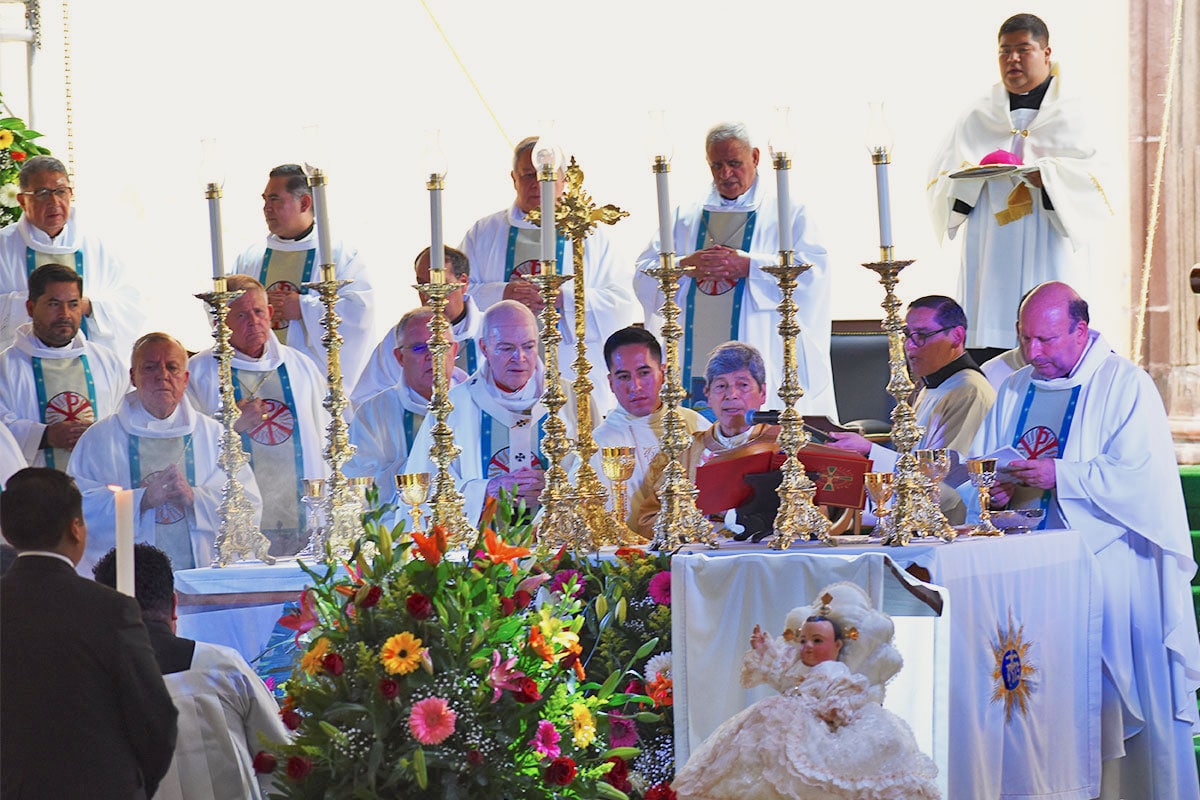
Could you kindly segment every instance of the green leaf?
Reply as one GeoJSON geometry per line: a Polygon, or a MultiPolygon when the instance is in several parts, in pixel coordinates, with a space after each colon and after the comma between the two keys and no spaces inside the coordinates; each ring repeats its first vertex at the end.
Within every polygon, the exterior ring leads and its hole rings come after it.
{"type": "Polygon", "coordinates": [[[595,783],[595,789],[598,797],[603,798],[607,798],[607,800],[629,800],[627,794],[619,790],[606,781],[600,780],[595,783]]]}
{"type": "Polygon", "coordinates": [[[412,754],[413,768],[418,785],[422,789],[428,788],[428,776],[426,766],[425,754],[422,748],[417,747],[412,754]]]}
{"type": "Polygon", "coordinates": [[[613,671],[605,681],[598,694],[598,698],[602,701],[607,700],[614,692],[617,684],[622,676],[622,673],[618,671],[613,671]]]}
{"type": "Polygon", "coordinates": [[[663,717],[661,714],[657,714],[650,712],[639,712],[634,717],[637,722],[649,723],[661,721],[663,717]]]}
{"type": "Polygon", "coordinates": [[[641,752],[640,748],[634,747],[616,747],[608,750],[600,756],[600,761],[606,761],[613,757],[618,757],[627,760],[634,758],[641,752]]]}

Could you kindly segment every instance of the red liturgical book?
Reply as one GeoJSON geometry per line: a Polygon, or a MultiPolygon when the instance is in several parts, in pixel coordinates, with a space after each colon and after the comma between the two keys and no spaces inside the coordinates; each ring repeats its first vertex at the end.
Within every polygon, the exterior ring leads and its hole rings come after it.
{"type": "MultiPolygon", "coordinates": [[[[774,442],[757,442],[751,445],[718,454],[696,470],[697,506],[705,515],[720,514],[746,503],[752,496],[752,489],[743,479],[744,475],[769,472],[780,468],[784,459],[774,442]]],[[[862,509],[865,503],[865,473],[871,470],[871,460],[845,450],[822,445],[812,444],[801,450],[801,460],[810,476],[815,473],[816,504],[862,509]]]]}

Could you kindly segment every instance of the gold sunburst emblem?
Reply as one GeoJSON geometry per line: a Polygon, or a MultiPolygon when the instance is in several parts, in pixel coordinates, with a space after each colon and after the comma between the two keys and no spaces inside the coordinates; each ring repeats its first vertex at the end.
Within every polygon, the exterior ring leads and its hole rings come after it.
{"type": "Polygon", "coordinates": [[[996,683],[991,699],[993,703],[1003,701],[1005,705],[1005,722],[1010,721],[1015,706],[1023,716],[1027,711],[1027,706],[1030,696],[1036,689],[1036,681],[1033,677],[1039,672],[1028,656],[1033,643],[1023,640],[1023,625],[1015,627],[1010,608],[1007,627],[998,627],[996,639],[992,646],[995,662],[993,677],[996,683]]]}

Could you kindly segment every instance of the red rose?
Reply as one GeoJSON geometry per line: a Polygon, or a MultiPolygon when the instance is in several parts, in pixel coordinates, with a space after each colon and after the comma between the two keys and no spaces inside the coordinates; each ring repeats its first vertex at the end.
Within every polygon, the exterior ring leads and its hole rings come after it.
{"type": "Polygon", "coordinates": [[[312,770],[313,765],[311,759],[301,756],[291,756],[288,761],[287,766],[287,774],[292,780],[299,781],[308,775],[312,770]]]}
{"type": "Polygon", "coordinates": [[[525,676],[518,680],[519,689],[514,690],[513,695],[518,702],[527,703],[535,702],[541,699],[541,695],[536,683],[532,678],[525,676]]]}
{"type": "Polygon", "coordinates": [[[20,162],[26,159],[26,153],[19,151],[14,150],[10,152],[11,157],[14,162],[20,162]]]}
{"type": "Polygon", "coordinates": [[[510,616],[515,612],[516,608],[515,601],[510,597],[502,596],[500,599],[500,605],[503,616],[510,616]]]}
{"type": "Polygon", "coordinates": [[[602,776],[605,781],[620,791],[628,793],[632,790],[632,786],[628,778],[628,766],[624,759],[615,756],[606,760],[614,765],[611,770],[602,776]]]}
{"type": "Polygon", "coordinates": [[[476,767],[481,766],[484,762],[483,754],[477,749],[472,749],[467,752],[466,759],[469,765],[476,767]]]}
{"type": "Polygon", "coordinates": [[[569,785],[574,779],[576,775],[576,766],[574,761],[567,757],[558,757],[553,760],[546,769],[545,774],[545,778],[546,782],[552,785],[563,786],[569,785]]]}
{"type": "Polygon", "coordinates": [[[266,774],[274,772],[277,766],[277,759],[275,755],[265,751],[259,751],[255,756],[253,760],[253,768],[257,774],[266,774]]]}
{"type": "Polygon", "coordinates": [[[408,612],[414,619],[421,620],[427,619],[433,615],[434,610],[432,602],[430,598],[423,594],[414,592],[407,597],[406,601],[406,605],[408,612]]]}
{"type": "Polygon", "coordinates": [[[288,708],[283,710],[281,714],[281,718],[284,725],[290,730],[296,730],[300,727],[302,720],[301,715],[292,709],[288,708]]]}
{"type": "Polygon", "coordinates": [[[336,653],[327,653],[322,660],[323,667],[327,672],[335,677],[341,675],[344,670],[344,661],[342,656],[336,653]]]}
{"type": "Polygon", "coordinates": [[[532,601],[532,596],[530,592],[519,588],[513,595],[513,599],[518,609],[523,609],[530,605],[532,601]]]}
{"type": "Polygon", "coordinates": [[[375,585],[371,585],[363,597],[358,603],[359,607],[364,608],[368,608],[377,605],[382,595],[382,587],[375,585]]]}
{"type": "Polygon", "coordinates": [[[378,688],[380,693],[385,699],[390,700],[394,699],[398,696],[400,689],[400,685],[397,681],[390,678],[384,678],[379,681],[378,688]]]}
{"type": "Polygon", "coordinates": [[[676,800],[677,796],[675,792],[668,783],[664,782],[655,785],[648,789],[644,795],[644,800],[676,800]]]}

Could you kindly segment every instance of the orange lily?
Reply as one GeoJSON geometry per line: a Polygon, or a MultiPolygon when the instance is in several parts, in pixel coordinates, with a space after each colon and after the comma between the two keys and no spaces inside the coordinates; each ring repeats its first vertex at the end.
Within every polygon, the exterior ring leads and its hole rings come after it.
{"type": "Polygon", "coordinates": [[[494,497],[489,495],[486,499],[480,518],[480,524],[489,526],[494,518],[499,506],[498,500],[494,497]]]}
{"type": "Polygon", "coordinates": [[[429,534],[425,534],[415,531],[411,534],[412,538],[424,560],[432,566],[436,566],[447,549],[446,532],[442,526],[435,524],[429,534]]]}
{"type": "Polygon", "coordinates": [[[545,662],[551,664],[555,663],[555,654],[553,648],[545,639],[538,625],[533,625],[530,630],[529,639],[529,645],[531,650],[536,654],[542,657],[545,662]]]}
{"type": "Polygon", "coordinates": [[[312,589],[305,589],[300,596],[300,608],[298,612],[284,615],[278,621],[280,625],[296,631],[295,640],[298,644],[301,635],[315,627],[318,621],[315,611],[315,597],[312,589]]]}
{"type": "Polygon", "coordinates": [[[485,533],[485,548],[488,559],[495,564],[508,564],[511,568],[514,575],[518,569],[515,559],[529,555],[531,551],[527,548],[511,546],[501,540],[493,530],[487,529],[485,533]]]}

